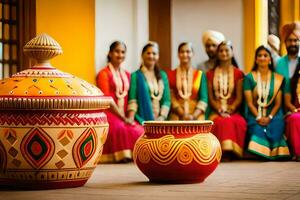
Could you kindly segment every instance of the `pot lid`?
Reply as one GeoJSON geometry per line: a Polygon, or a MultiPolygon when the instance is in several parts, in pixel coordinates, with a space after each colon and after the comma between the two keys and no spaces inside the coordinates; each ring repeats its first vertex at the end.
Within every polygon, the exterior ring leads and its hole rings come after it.
{"type": "Polygon", "coordinates": [[[12,75],[12,77],[4,79],[0,81],[0,109],[36,109],[40,110],[67,109],[101,109],[108,108],[112,98],[103,96],[103,93],[95,86],[79,78],[67,73],[61,71],[52,66],[49,62],[50,59],[58,55],[62,54],[62,47],[52,38],[46,34],[41,34],[34,38],[25,45],[23,50],[26,55],[35,60],[37,64],[31,68],[12,75]]]}

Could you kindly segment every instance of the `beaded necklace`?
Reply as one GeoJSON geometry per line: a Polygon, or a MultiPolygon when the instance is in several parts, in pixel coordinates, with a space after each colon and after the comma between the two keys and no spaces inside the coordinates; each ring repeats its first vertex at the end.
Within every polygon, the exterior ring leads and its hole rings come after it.
{"type": "Polygon", "coordinates": [[[150,91],[150,95],[152,100],[152,106],[155,119],[156,118],[159,116],[160,108],[160,101],[163,95],[164,87],[163,81],[161,78],[158,82],[157,79],[153,73],[148,70],[146,66],[142,65],[141,70],[145,77],[150,91]]]}
{"type": "Polygon", "coordinates": [[[267,76],[267,81],[262,81],[261,74],[258,70],[257,75],[257,89],[258,97],[257,101],[258,107],[258,117],[265,117],[267,113],[266,113],[267,111],[266,106],[267,108],[268,99],[270,88],[271,73],[269,70],[267,76]]]}
{"type": "Polygon", "coordinates": [[[184,110],[185,114],[188,114],[189,112],[189,104],[188,99],[189,101],[191,94],[192,96],[192,91],[193,75],[193,71],[194,71],[190,66],[188,70],[186,70],[182,67],[178,66],[176,70],[176,85],[178,92],[179,96],[184,100],[184,110]]]}
{"type": "Polygon", "coordinates": [[[222,111],[227,111],[228,104],[227,102],[228,100],[231,96],[233,92],[234,88],[234,73],[233,66],[230,66],[228,71],[226,71],[222,69],[219,67],[216,68],[214,74],[213,84],[215,95],[221,102],[221,107],[222,111]]]}

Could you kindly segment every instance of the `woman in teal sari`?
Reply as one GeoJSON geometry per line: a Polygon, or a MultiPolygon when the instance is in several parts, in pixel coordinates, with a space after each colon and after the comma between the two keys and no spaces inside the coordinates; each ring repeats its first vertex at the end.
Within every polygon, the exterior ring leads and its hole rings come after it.
{"type": "Polygon", "coordinates": [[[134,118],[142,125],[144,121],[153,120],[165,120],[168,116],[170,108],[171,101],[170,100],[170,92],[168,80],[167,75],[164,71],[160,70],[157,64],[159,57],[159,48],[157,43],[153,42],[149,42],[149,43],[145,45],[142,51],[142,55],[143,63],[139,69],[131,75],[131,82],[129,94],[129,101],[128,106],[129,116],[129,120],[133,122],[134,118]]]}
{"type": "Polygon", "coordinates": [[[270,160],[274,160],[280,158],[289,157],[289,150],[286,142],[283,136],[284,132],[284,126],[283,113],[281,108],[282,98],[282,89],[283,76],[280,75],[274,72],[274,67],[270,51],[265,46],[261,46],[257,48],[255,55],[255,62],[252,70],[244,79],[244,93],[248,108],[245,114],[248,124],[248,134],[249,138],[248,151],[254,154],[270,160]]]}

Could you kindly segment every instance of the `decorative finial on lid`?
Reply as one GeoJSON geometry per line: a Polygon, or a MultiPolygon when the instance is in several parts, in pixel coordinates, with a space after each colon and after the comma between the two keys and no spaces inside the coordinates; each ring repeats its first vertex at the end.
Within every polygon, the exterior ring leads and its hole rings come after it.
{"type": "Polygon", "coordinates": [[[25,45],[23,49],[24,53],[25,54],[31,58],[36,60],[38,64],[36,65],[50,65],[49,60],[58,55],[62,54],[63,52],[61,47],[58,42],[53,39],[53,38],[46,34],[42,34],[37,36],[31,40],[25,45]]]}

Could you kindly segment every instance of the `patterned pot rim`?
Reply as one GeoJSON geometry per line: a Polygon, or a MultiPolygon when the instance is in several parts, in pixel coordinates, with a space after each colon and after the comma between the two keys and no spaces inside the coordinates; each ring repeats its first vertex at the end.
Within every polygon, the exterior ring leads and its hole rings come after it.
{"type": "Polygon", "coordinates": [[[200,120],[182,121],[174,121],[170,120],[172,121],[146,121],[144,122],[144,126],[185,126],[189,125],[200,126],[209,126],[213,125],[213,121],[209,120],[200,120]]]}
{"type": "Polygon", "coordinates": [[[85,96],[73,97],[59,97],[61,98],[55,97],[21,97],[23,96],[15,97],[11,97],[7,96],[3,97],[0,96],[0,109],[5,110],[90,110],[105,109],[109,108],[112,101],[113,101],[111,97],[105,96],[83,97],[85,96]]]}
{"type": "Polygon", "coordinates": [[[148,121],[144,122],[145,134],[146,135],[151,137],[152,136],[156,137],[158,136],[160,137],[166,135],[174,135],[186,137],[190,137],[192,135],[202,133],[209,133],[211,130],[213,123],[213,121],[207,120],[202,120],[200,121],[148,121]]]}

